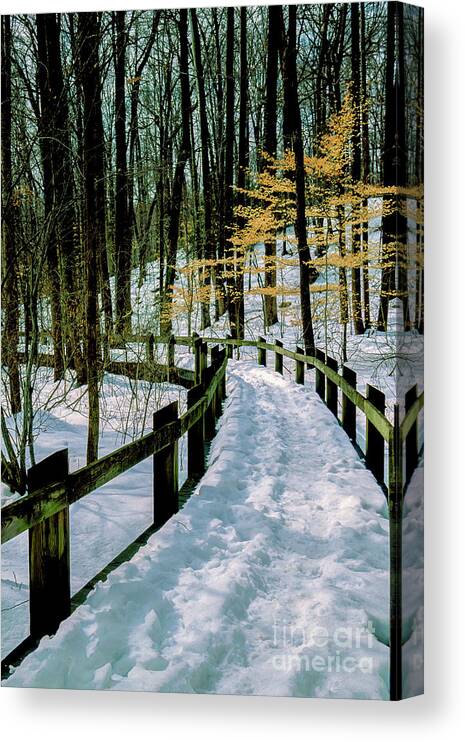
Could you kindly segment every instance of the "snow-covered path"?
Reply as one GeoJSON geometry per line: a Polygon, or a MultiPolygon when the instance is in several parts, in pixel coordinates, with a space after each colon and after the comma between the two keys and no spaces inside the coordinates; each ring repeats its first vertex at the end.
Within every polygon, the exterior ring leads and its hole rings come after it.
{"type": "Polygon", "coordinates": [[[45,639],[10,677],[6,685],[75,688],[373,698],[388,698],[388,526],[385,496],[358,458],[347,438],[317,394],[249,361],[231,361],[228,367],[228,399],[210,455],[210,466],[189,502],[130,561],[113,572],[61,626],[55,637],[45,639]]]}

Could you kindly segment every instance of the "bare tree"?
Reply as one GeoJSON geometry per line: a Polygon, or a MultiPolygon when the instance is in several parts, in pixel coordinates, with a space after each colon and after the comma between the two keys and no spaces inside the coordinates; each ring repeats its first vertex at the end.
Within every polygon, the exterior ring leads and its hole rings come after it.
{"type": "Polygon", "coordinates": [[[284,105],[288,118],[289,135],[295,160],[296,215],[295,224],[300,271],[300,293],[302,328],[306,354],[313,355],[315,350],[310,294],[310,284],[315,275],[315,270],[310,263],[311,258],[307,238],[307,228],[305,210],[305,175],[302,130],[298,92],[296,58],[297,54],[296,41],[296,6],[288,6],[288,26],[282,58],[282,75],[284,90],[284,105]]]}
{"type": "Polygon", "coordinates": [[[162,321],[162,333],[170,334],[172,325],[170,310],[170,306],[172,302],[172,287],[176,274],[176,265],[184,175],[185,166],[189,160],[191,147],[190,134],[190,95],[188,45],[188,22],[186,10],[180,10],[178,23],[179,35],[179,46],[180,50],[179,63],[181,94],[181,140],[179,148],[171,193],[171,204],[168,234],[168,247],[165,286],[165,306],[162,321]]]}
{"type": "MultiPolygon", "coordinates": [[[[277,157],[277,91],[278,69],[280,38],[280,6],[269,6],[268,11],[268,31],[266,87],[264,123],[264,151],[270,159],[277,157]]],[[[276,295],[273,290],[276,286],[276,239],[269,241],[265,242],[265,270],[264,279],[265,289],[272,290],[265,294],[265,322],[268,327],[278,322],[276,295]]]]}
{"type": "Polygon", "coordinates": [[[2,147],[1,154],[2,176],[2,225],[3,241],[2,270],[3,308],[4,318],[2,340],[2,351],[3,363],[8,370],[9,380],[10,405],[12,414],[17,414],[21,409],[20,382],[17,354],[19,339],[19,309],[17,256],[15,246],[15,211],[13,205],[12,154],[11,141],[12,115],[11,64],[11,32],[10,17],[5,15],[2,19],[1,101],[2,147]]]}

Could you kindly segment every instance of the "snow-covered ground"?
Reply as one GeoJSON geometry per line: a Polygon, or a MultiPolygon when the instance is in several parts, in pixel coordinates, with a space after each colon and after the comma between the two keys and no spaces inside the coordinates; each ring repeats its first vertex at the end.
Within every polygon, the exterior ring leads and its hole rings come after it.
{"type": "Polygon", "coordinates": [[[404,498],[403,523],[403,628],[404,632],[403,661],[404,695],[417,695],[423,692],[424,670],[424,558],[424,465],[422,460],[413,475],[404,498]]]}
{"type": "MultiPolygon", "coordinates": [[[[152,523],[152,465],[150,457],[70,507],[71,537],[71,587],[73,594],[152,523]]],[[[84,388],[75,388],[70,380],[54,383],[51,369],[40,368],[37,373],[35,387],[35,408],[37,412],[35,420],[35,454],[37,462],[61,448],[68,448],[70,472],[86,465],[87,421],[87,395],[84,388]]],[[[182,387],[165,384],[136,383],[122,377],[106,374],[101,389],[101,427],[98,453],[103,456],[150,430],[153,412],[172,401],[177,400],[183,413],[186,396],[182,387]]],[[[1,546],[2,608],[2,658],[29,634],[29,615],[28,534],[24,533],[1,546]]],[[[185,477],[186,446],[183,438],[180,447],[181,483],[185,477]]],[[[2,484],[2,506],[18,497],[2,484]]]]}
{"type": "Polygon", "coordinates": [[[310,388],[299,386],[252,362],[234,361],[228,367],[228,399],[210,455],[210,466],[190,500],[135,556],[96,587],[85,603],[30,655],[6,682],[11,686],[26,686],[371,698],[388,697],[388,524],[385,497],[324,404],[310,388]]]}

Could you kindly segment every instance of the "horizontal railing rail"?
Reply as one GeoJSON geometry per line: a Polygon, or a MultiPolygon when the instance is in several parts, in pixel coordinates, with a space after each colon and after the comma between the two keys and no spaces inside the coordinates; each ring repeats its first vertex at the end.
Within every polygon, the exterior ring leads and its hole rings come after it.
{"type": "MultiPolygon", "coordinates": [[[[296,362],[300,361],[319,370],[323,375],[338,387],[341,391],[365,416],[388,444],[393,435],[393,424],[370,400],[362,394],[336,370],[324,361],[325,356],[322,352],[319,357],[306,354],[298,350],[294,351],[285,347],[280,343],[270,343],[261,338],[257,340],[215,336],[202,336],[202,340],[208,344],[219,343],[227,347],[254,347],[259,350],[268,351],[290,359],[296,362]]],[[[424,405],[424,397],[423,392],[417,399],[401,424],[401,433],[403,441],[414,423],[424,405]]],[[[135,334],[125,337],[125,343],[147,343],[151,340],[154,344],[166,342],[166,337],[143,334],[135,334]]],[[[194,336],[173,336],[173,340],[177,346],[192,346],[194,336]]],[[[115,339],[111,347],[119,347],[115,339]]]]}

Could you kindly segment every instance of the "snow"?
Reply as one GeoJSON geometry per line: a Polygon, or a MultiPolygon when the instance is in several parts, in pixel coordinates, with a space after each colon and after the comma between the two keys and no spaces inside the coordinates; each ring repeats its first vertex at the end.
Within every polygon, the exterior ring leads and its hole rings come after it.
{"type": "MultiPolygon", "coordinates": [[[[389,651],[386,645],[389,589],[388,566],[388,523],[385,497],[329,411],[314,392],[249,361],[231,361],[228,367],[228,397],[211,450],[209,468],[188,503],[128,562],[114,571],[60,627],[55,637],[46,637],[4,684],[8,685],[52,687],[368,698],[387,698],[389,651]]],[[[83,548],[92,548],[89,535],[83,548]]],[[[110,520],[121,520],[112,510],[110,520]]]]}
{"type": "MultiPolygon", "coordinates": [[[[152,459],[147,459],[70,507],[71,539],[71,588],[73,595],[152,523],[152,459]]],[[[70,376],[63,382],[53,382],[53,370],[40,368],[37,374],[35,388],[36,430],[35,453],[37,462],[61,448],[68,448],[70,472],[86,465],[87,420],[87,397],[82,388],[74,388],[70,376]]],[[[181,414],[185,410],[186,393],[184,389],[170,384],[152,384],[141,381],[135,383],[123,377],[106,374],[101,389],[101,432],[99,442],[99,455],[104,455],[149,431],[153,412],[171,401],[179,401],[181,414]]],[[[2,566],[2,657],[9,653],[29,632],[29,617],[28,534],[24,533],[1,546],[2,566]]],[[[184,482],[186,465],[186,445],[183,437],[180,447],[180,478],[184,482]]],[[[17,499],[4,484],[2,490],[2,505],[17,499]]]]}
{"type": "Polygon", "coordinates": [[[424,637],[424,504],[423,500],[424,490],[424,464],[423,459],[413,475],[408,487],[404,498],[403,521],[403,638],[404,642],[403,651],[403,672],[404,694],[413,696],[423,693],[424,655],[423,643],[424,637]]]}

